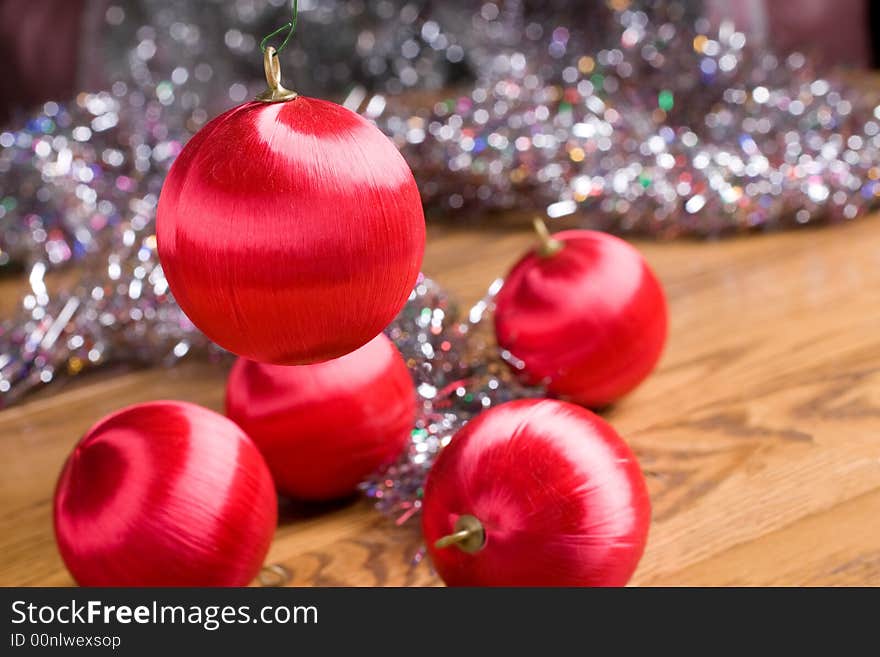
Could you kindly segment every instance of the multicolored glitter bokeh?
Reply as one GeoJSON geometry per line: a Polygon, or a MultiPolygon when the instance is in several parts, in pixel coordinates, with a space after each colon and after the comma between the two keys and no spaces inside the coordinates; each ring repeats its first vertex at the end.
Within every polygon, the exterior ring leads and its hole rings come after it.
{"type": "Polygon", "coordinates": [[[738,231],[853,219],[875,206],[880,175],[880,107],[853,87],[817,74],[803,55],[795,53],[784,57],[748,48],[745,35],[726,22],[714,29],[707,20],[681,21],[677,4],[670,3],[646,12],[629,8],[615,13],[615,44],[587,53],[571,46],[570,31],[562,26],[537,34],[534,44],[498,52],[473,86],[428,108],[412,109],[405,98],[393,99],[374,119],[396,141],[417,174],[427,209],[458,216],[513,208],[539,212],[552,220],[576,214],[587,227],[666,238],[685,236],[712,237],[738,231]]]}

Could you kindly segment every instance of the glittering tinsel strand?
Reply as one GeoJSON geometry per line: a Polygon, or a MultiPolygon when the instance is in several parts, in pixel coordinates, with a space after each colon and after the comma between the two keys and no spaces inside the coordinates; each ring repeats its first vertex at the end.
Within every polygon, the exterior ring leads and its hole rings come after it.
{"type": "Polygon", "coordinates": [[[436,456],[466,422],[482,411],[512,399],[541,395],[541,390],[523,386],[496,345],[492,325],[494,298],[503,283],[499,278],[491,285],[487,295],[461,317],[446,295],[431,279],[422,279],[417,284],[404,310],[386,331],[401,351],[413,376],[417,394],[417,416],[408,447],[397,461],[362,483],[361,490],[374,501],[379,510],[402,524],[420,512],[424,481],[436,456]]]}

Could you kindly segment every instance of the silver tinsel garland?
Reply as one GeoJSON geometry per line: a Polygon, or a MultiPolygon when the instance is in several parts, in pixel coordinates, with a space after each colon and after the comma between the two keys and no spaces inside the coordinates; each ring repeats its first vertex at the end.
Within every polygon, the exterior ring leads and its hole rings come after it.
{"type": "Polygon", "coordinates": [[[512,355],[497,350],[491,319],[495,296],[502,284],[501,278],[494,281],[485,297],[462,315],[441,288],[429,279],[422,279],[417,284],[404,309],[386,331],[403,355],[413,377],[417,396],[417,415],[409,446],[395,463],[372,476],[361,485],[362,491],[375,502],[378,509],[401,524],[419,512],[424,481],[437,454],[466,422],[484,410],[513,399],[541,395],[540,389],[524,387],[517,379],[512,355]]]}
{"type": "Polygon", "coordinates": [[[498,52],[475,86],[424,109],[410,109],[404,99],[394,100],[376,120],[401,148],[419,178],[426,207],[450,214],[514,208],[543,212],[550,220],[578,213],[586,226],[622,233],[647,234],[663,238],[683,236],[711,237],[735,231],[852,219],[873,207],[880,192],[877,164],[880,159],[880,109],[852,87],[816,74],[802,55],[778,56],[747,49],[746,37],[727,22],[714,31],[704,19],[692,24],[671,19],[667,14],[626,10],[616,15],[618,43],[590,54],[571,49],[568,29],[555,27],[546,48],[528,58],[521,49],[498,52]]]}
{"type": "MultiPolygon", "coordinates": [[[[223,353],[192,325],[171,297],[158,257],[152,220],[127,220],[114,227],[107,256],[100,267],[87,271],[75,285],[58,293],[49,290],[44,279],[47,267],[38,262],[31,268],[29,278],[30,292],[24,297],[22,311],[17,319],[4,324],[0,333],[0,408],[13,403],[27,393],[59,379],[67,379],[107,364],[121,363],[144,366],[172,364],[191,353],[206,355],[223,353]]],[[[155,209],[156,196],[131,201],[136,218],[151,216],[155,209]]]]}

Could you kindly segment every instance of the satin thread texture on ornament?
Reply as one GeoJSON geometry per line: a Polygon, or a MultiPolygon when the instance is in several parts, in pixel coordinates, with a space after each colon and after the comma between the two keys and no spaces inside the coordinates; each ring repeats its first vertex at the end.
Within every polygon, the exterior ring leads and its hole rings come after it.
{"type": "Polygon", "coordinates": [[[172,293],[188,317],[215,342],[234,353],[256,361],[290,365],[324,361],[349,353],[379,334],[404,305],[418,274],[424,249],[425,227],[420,197],[410,169],[393,144],[372,123],[337,104],[305,97],[279,103],[249,102],[214,119],[194,136],[174,163],[162,189],[157,216],[158,251],[172,293]]]}
{"type": "Polygon", "coordinates": [[[403,358],[395,346],[383,333],[358,350],[334,360],[303,366],[279,366],[238,359],[229,375],[226,392],[226,414],[244,429],[264,455],[279,492],[292,497],[311,500],[326,500],[353,494],[361,481],[378,469],[394,460],[406,446],[414,422],[416,398],[413,383],[403,358]]]}
{"type": "Polygon", "coordinates": [[[101,420],[84,435],[66,462],[57,485],[54,504],[54,527],[61,556],[76,581],[83,586],[245,586],[259,574],[277,523],[277,501],[270,473],[257,449],[237,425],[217,413],[189,403],[162,401],[130,406],[101,420]]]}
{"type": "Polygon", "coordinates": [[[547,399],[511,401],[481,414],[462,429],[438,457],[429,474],[424,494],[423,527],[428,552],[440,576],[449,586],[622,586],[628,582],[643,553],[650,521],[650,500],[639,465],[628,446],[604,420],[587,410],[570,403],[547,399]],[[454,547],[436,549],[434,541],[453,532],[458,517],[471,514],[482,523],[486,539],[480,551],[468,554],[454,547]]]}
{"type": "Polygon", "coordinates": [[[496,299],[495,327],[498,344],[521,362],[524,378],[532,385],[545,385],[550,394],[593,408],[607,406],[632,390],[652,371],[661,356],[667,333],[667,307],[662,287],[640,253],[628,243],[608,234],[583,230],[572,230],[553,234],[553,239],[562,243],[562,249],[546,258],[535,252],[527,254],[510,271],[496,299]]]}

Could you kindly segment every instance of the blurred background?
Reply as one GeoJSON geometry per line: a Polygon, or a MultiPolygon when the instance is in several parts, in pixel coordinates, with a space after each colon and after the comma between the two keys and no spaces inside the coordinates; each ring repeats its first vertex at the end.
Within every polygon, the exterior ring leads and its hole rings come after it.
{"type": "MultiPolygon", "coordinates": [[[[240,102],[250,94],[241,85],[259,84],[261,59],[253,54],[261,37],[283,22],[286,2],[279,0],[181,1],[163,0],[1,0],[0,5],[0,38],[5,74],[0,82],[0,118],[7,121],[14,113],[49,100],[69,99],[76,91],[105,89],[131,73],[132,57],[169,76],[180,67],[189,71],[200,63],[211,62],[213,87],[223,86],[229,101],[217,97],[218,107],[240,102]]],[[[526,39],[546,30],[548,15],[567,27],[594,50],[605,45],[610,10],[627,6],[626,2],[538,0],[518,0],[492,3],[379,0],[303,0],[300,4],[301,27],[284,63],[303,93],[342,96],[355,84],[395,93],[410,89],[434,89],[478,75],[481,55],[496,40],[518,46],[523,41],[515,27],[535,25],[525,33],[526,39]],[[503,11],[508,19],[492,24],[503,11]]],[[[792,0],[784,3],[759,0],[681,2],[682,12],[705,17],[716,25],[729,19],[758,47],[769,46],[778,51],[802,50],[823,64],[869,69],[878,63],[877,9],[868,0],[792,0]]],[[[204,66],[196,79],[209,77],[204,66]]]]}

